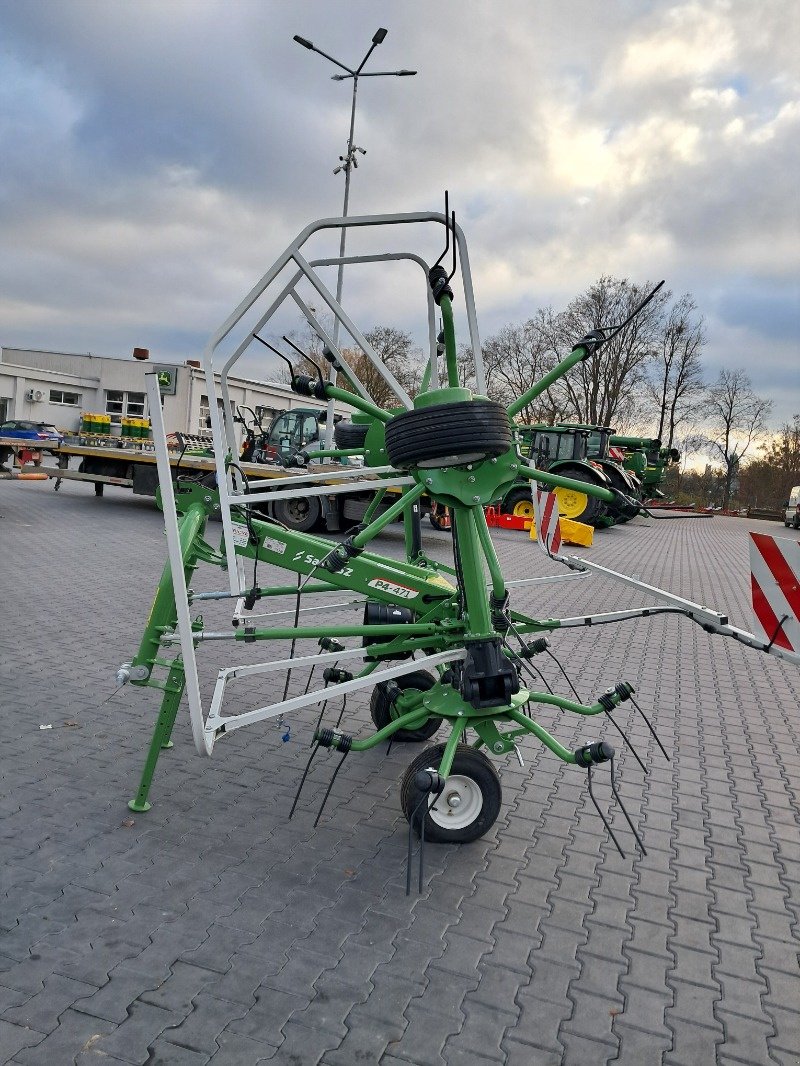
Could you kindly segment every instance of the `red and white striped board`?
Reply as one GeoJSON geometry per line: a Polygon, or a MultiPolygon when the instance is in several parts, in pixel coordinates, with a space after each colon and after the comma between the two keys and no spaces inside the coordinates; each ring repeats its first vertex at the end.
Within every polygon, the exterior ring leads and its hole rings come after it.
{"type": "Polygon", "coordinates": [[[757,627],[766,640],[787,651],[800,653],[800,542],[787,537],[776,537],[766,534],[750,532],[750,558],[752,598],[757,627]]]}
{"type": "Polygon", "coordinates": [[[550,556],[555,555],[559,552],[562,542],[557,496],[551,492],[535,484],[532,488],[532,495],[538,544],[550,556]]]}

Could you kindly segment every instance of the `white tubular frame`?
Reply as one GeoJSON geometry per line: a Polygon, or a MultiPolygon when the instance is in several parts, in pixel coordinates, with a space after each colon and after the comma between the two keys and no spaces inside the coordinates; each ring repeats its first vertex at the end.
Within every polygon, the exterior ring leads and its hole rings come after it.
{"type": "MultiPolygon", "coordinates": [[[[343,362],[340,352],[307,304],[295,290],[298,283],[305,278],[388,384],[403,406],[411,408],[411,400],[371,347],[362,333],[317,275],[316,269],[338,264],[375,263],[405,260],[416,262],[427,275],[428,266],[424,259],[412,252],[389,252],[371,255],[309,260],[300,251],[312,236],[324,230],[415,225],[434,223],[448,228],[450,221],[441,212],[428,212],[322,219],[310,224],[290,244],[239,305],[210,338],[203,355],[204,366],[211,418],[220,505],[231,594],[243,593],[243,577],[233,545],[231,507],[242,501],[245,494],[235,467],[228,471],[226,461],[236,450],[233,415],[228,386],[228,374],[252,341],[253,335],[262,329],[290,296],[339,363],[343,362]],[[220,346],[273,284],[286,267],[294,265],[295,271],[245,338],[239,342],[221,368],[219,388],[222,400],[222,418],[216,403],[217,389],[215,361],[220,346]]],[[[477,391],[485,393],[485,378],[466,240],[460,227],[456,224],[453,236],[458,252],[470,342],[475,362],[477,391]]],[[[429,287],[426,282],[428,328],[430,349],[431,387],[437,387],[439,380],[435,334],[435,310],[429,287]]],[[[267,502],[281,498],[277,486],[271,492],[250,494],[247,503],[267,502]]],[[[365,391],[354,373],[343,371],[353,387],[363,396],[365,391]]],[[[331,491],[331,487],[308,490],[308,495],[320,495],[331,491]]],[[[410,481],[403,479],[397,485],[407,485],[410,481]]]]}
{"type": "Polygon", "coordinates": [[[213,737],[209,738],[205,728],[191,621],[189,613],[188,592],[185,579],[176,506],[161,405],[160,392],[156,370],[145,373],[146,387],[159,479],[173,589],[177,614],[177,622],[194,743],[199,754],[209,756],[213,749],[213,737]]]}
{"type": "Polygon", "coordinates": [[[788,651],[751,633],[729,624],[728,617],[709,608],[603,566],[576,556],[552,555],[553,560],[559,561],[576,570],[591,571],[640,591],[661,601],[663,605],[561,619],[558,623],[558,628],[566,628],[596,625],[645,617],[656,614],[677,613],[689,618],[708,632],[728,637],[752,648],[778,657],[800,666],[800,653],[788,651]]]}

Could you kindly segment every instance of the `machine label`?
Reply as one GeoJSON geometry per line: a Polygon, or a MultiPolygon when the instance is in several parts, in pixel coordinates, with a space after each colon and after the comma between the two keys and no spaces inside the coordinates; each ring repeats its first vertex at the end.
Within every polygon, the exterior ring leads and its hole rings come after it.
{"type": "Polygon", "coordinates": [[[241,547],[246,547],[249,542],[249,532],[246,525],[237,523],[232,523],[232,534],[234,545],[241,547]]]}
{"type": "Polygon", "coordinates": [[[373,578],[368,583],[369,586],[402,599],[411,599],[417,597],[418,591],[412,588],[397,584],[385,578],[373,578]]]}
{"type": "Polygon", "coordinates": [[[262,546],[275,554],[282,555],[286,552],[286,545],[284,542],[280,542],[268,537],[265,537],[262,542],[262,546]]]}

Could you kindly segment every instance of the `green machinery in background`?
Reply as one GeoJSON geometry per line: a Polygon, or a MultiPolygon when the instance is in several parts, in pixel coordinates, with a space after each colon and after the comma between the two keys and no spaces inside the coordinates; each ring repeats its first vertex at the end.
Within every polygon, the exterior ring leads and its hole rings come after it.
{"type": "MultiPolygon", "coordinates": [[[[608,428],[588,425],[561,423],[554,425],[517,425],[516,430],[522,453],[539,468],[566,477],[579,485],[569,488],[555,487],[559,510],[562,516],[597,528],[627,521],[639,513],[642,496],[641,484],[635,473],[626,469],[609,456],[609,443],[612,431],[608,428]],[[592,495],[585,486],[615,489],[620,494],[609,502],[592,495]]],[[[502,509],[508,513],[530,517],[532,506],[529,484],[520,479],[502,499],[502,509]]]]}
{"type": "Polygon", "coordinates": [[[621,460],[623,466],[637,477],[641,483],[644,501],[665,498],[660,486],[664,483],[669,467],[680,462],[681,454],[677,449],[662,447],[661,439],[626,436],[611,434],[610,445],[623,453],[621,460]]]}

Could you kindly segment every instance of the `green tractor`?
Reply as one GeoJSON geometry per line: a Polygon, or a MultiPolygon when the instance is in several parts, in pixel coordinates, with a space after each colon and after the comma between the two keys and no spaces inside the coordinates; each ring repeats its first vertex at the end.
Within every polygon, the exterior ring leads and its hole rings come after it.
{"type": "Polygon", "coordinates": [[[664,499],[664,493],[659,489],[665,480],[668,467],[681,461],[681,454],[677,449],[662,447],[660,438],[644,438],[613,435],[610,438],[610,446],[622,453],[621,461],[625,469],[634,474],[641,482],[643,500],[664,499]]]}
{"type": "MultiPolygon", "coordinates": [[[[637,477],[609,458],[609,445],[611,430],[605,427],[565,424],[552,426],[539,424],[530,426],[518,425],[517,432],[522,454],[533,460],[536,467],[591,485],[617,489],[633,500],[630,504],[607,504],[573,488],[555,488],[560,515],[598,528],[627,521],[638,513],[638,503],[641,499],[641,486],[637,477]]],[[[530,487],[520,480],[513,485],[502,501],[502,512],[524,517],[533,517],[530,487]]]]}
{"type": "Polygon", "coordinates": [[[640,513],[640,505],[643,500],[643,489],[641,480],[637,473],[611,454],[611,442],[615,439],[611,428],[596,426],[576,427],[589,432],[587,457],[591,463],[599,465],[608,476],[612,487],[623,493],[634,501],[631,505],[621,505],[613,508],[611,515],[616,523],[625,523],[640,513]]]}

